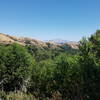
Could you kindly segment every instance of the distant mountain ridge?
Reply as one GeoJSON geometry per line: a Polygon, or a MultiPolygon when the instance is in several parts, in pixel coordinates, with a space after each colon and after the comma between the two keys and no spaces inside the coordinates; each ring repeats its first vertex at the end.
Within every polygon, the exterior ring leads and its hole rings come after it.
{"type": "Polygon", "coordinates": [[[46,40],[46,42],[52,42],[60,44],[63,44],[69,42],[68,40],[58,39],[54,39],[52,40],[46,40]]]}
{"type": "Polygon", "coordinates": [[[76,42],[70,42],[66,40],[57,39],[53,40],[45,41],[46,42],[38,40],[30,38],[24,37],[17,37],[8,35],[1,33],[0,34],[0,43],[3,44],[8,44],[17,43],[21,45],[25,45],[23,46],[28,45],[35,45],[41,47],[48,47],[48,46],[52,48],[56,48],[60,46],[65,46],[65,45],[73,49],[78,49],[78,43],[76,42]]]}

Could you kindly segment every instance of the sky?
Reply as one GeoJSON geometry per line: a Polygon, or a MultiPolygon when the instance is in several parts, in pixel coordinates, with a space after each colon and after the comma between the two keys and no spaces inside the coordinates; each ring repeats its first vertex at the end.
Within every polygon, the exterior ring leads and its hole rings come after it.
{"type": "Polygon", "coordinates": [[[88,37],[98,29],[100,29],[100,0],[0,0],[0,33],[3,33],[15,36],[28,37],[29,37],[41,40],[42,40],[61,39],[73,41],[79,41],[83,36],[88,37]]]}

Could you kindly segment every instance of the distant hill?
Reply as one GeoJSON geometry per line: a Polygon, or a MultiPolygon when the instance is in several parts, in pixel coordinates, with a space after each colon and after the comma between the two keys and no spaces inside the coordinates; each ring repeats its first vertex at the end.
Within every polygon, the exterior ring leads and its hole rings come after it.
{"type": "Polygon", "coordinates": [[[25,37],[17,37],[8,35],[1,33],[0,34],[0,43],[3,44],[8,44],[17,43],[24,46],[27,45],[35,45],[41,47],[57,48],[60,47],[68,47],[74,49],[78,49],[78,43],[76,42],[70,42],[65,40],[61,40],[59,39],[46,41],[46,42],[34,39],[25,37]]]}
{"type": "Polygon", "coordinates": [[[70,41],[59,39],[54,39],[52,40],[46,40],[46,42],[53,42],[59,44],[63,44],[68,42],[70,41]]]}

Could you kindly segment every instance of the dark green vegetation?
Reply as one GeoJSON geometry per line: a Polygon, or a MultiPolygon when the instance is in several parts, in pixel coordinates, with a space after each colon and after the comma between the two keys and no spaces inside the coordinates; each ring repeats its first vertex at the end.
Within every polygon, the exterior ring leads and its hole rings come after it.
{"type": "MultiPolygon", "coordinates": [[[[34,96],[39,100],[48,100],[46,99],[55,100],[99,100],[100,98],[100,30],[97,30],[95,34],[88,38],[84,38],[80,41],[79,46],[79,50],[73,50],[69,49],[69,51],[63,48],[57,49],[39,48],[35,46],[30,46],[28,45],[24,47],[17,44],[5,45],[1,45],[0,48],[0,87],[1,93],[0,91],[0,96],[6,100],[6,94],[8,94],[12,91],[13,92],[20,91],[24,93],[28,96],[30,94],[34,96]],[[6,92],[1,92],[4,91],[6,92]]],[[[25,99],[21,99],[19,100],[23,100],[25,99]]],[[[30,100],[32,99],[28,99],[26,100],[30,100]]]]}

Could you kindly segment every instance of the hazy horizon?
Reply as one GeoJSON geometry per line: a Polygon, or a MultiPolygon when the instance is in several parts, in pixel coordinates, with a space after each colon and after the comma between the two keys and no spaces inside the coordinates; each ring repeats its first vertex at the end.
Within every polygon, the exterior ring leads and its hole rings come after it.
{"type": "Polygon", "coordinates": [[[89,36],[95,32],[96,30],[100,28],[100,23],[99,25],[100,19],[100,15],[99,10],[100,12],[100,6],[99,8],[100,1],[98,0],[55,0],[0,0],[0,33],[4,33],[10,35],[21,37],[29,37],[40,40],[46,40],[59,39],[71,41],[78,41],[84,36],[88,37],[89,36]]]}

